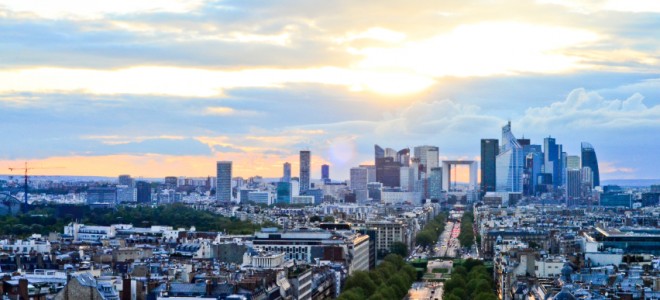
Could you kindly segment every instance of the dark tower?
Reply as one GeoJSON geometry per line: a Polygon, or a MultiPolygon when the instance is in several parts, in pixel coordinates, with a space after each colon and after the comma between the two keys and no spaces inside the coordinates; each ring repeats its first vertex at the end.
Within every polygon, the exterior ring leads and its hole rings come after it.
{"type": "Polygon", "coordinates": [[[481,192],[483,193],[493,191],[495,191],[496,185],[496,158],[499,153],[499,141],[496,139],[481,139],[481,192]]]}
{"type": "Polygon", "coordinates": [[[599,173],[597,157],[594,149],[591,144],[586,142],[581,142],[581,165],[584,169],[584,167],[588,167],[592,170],[593,174],[593,186],[600,186],[599,173]]]}

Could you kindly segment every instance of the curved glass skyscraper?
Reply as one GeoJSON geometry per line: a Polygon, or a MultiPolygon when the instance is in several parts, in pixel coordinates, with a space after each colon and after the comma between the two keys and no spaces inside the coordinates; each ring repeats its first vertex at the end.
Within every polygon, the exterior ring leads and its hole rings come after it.
{"type": "Polygon", "coordinates": [[[588,167],[592,170],[593,174],[593,186],[600,186],[599,176],[599,172],[597,158],[595,151],[592,145],[586,142],[581,142],[581,158],[582,162],[581,165],[584,169],[584,167],[588,167]]]}
{"type": "Polygon", "coordinates": [[[499,153],[496,158],[496,192],[522,192],[523,190],[524,153],[523,148],[515,137],[511,131],[511,124],[509,121],[502,129],[502,142],[499,153]]]}

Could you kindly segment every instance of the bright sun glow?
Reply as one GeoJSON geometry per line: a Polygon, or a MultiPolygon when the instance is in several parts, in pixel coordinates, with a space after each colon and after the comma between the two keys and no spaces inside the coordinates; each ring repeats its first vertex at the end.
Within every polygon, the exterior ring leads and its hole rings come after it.
{"type": "Polygon", "coordinates": [[[573,47],[597,40],[596,34],[587,31],[553,27],[548,27],[517,23],[483,23],[481,24],[460,26],[448,34],[440,35],[428,40],[407,43],[398,48],[368,48],[360,50],[353,50],[354,54],[363,55],[364,59],[358,64],[359,68],[367,70],[404,70],[431,77],[454,76],[484,76],[500,74],[510,74],[524,72],[558,72],[578,68],[579,60],[562,53],[562,49],[573,47]]]}
{"type": "MultiPolygon", "coordinates": [[[[447,76],[484,76],[533,72],[549,73],[569,71],[581,68],[580,59],[566,54],[565,49],[575,48],[598,39],[597,35],[589,31],[515,23],[482,23],[460,26],[451,32],[421,41],[403,42],[406,35],[381,28],[373,28],[350,38],[366,38],[392,42],[391,47],[349,48],[348,52],[363,58],[350,68],[324,67],[300,69],[250,69],[226,71],[197,68],[167,67],[134,67],[122,69],[101,70],[56,68],[37,68],[0,71],[0,92],[78,92],[96,94],[119,94],[162,95],[192,97],[208,97],[221,96],[227,89],[258,87],[280,88],[293,83],[321,84],[342,86],[350,90],[372,92],[385,95],[407,95],[424,91],[441,78],[447,76]]],[[[232,114],[226,111],[213,111],[214,114],[232,114]]]]}

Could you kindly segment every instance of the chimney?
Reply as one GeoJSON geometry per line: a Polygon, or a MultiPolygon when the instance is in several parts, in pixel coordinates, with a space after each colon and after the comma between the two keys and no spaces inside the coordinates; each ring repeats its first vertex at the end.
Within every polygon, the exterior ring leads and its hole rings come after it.
{"type": "Polygon", "coordinates": [[[20,299],[31,299],[29,298],[28,287],[28,280],[24,278],[20,278],[22,279],[19,279],[19,289],[18,291],[20,299]]]}

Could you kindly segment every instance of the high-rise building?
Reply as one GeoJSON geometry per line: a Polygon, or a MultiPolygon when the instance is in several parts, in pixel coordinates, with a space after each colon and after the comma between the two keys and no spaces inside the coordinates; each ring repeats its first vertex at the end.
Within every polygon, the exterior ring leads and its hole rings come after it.
{"type": "Polygon", "coordinates": [[[384,158],[385,156],[385,150],[381,147],[378,145],[374,145],[374,161],[375,165],[376,163],[379,158],[384,158]]]}
{"type": "Polygon", "coordinates": [[[496,159],[496,192],[523,192],[524,156],[523,149],[511,131],[511,123],[509,122],[504,126],[502,128],[502,144],[500,148],[500,152],[496,159]]]}
{"type": "Polygon", "coordinates": [[[357,168],[351,168],[350,171],[350,186],[352,190],[367,190],[368,178],[368,170],[364,168],[359,167],[357,168]]]}
{"type": "Polygon", "coordinates": [[[581,165],[581,161],[580,156],[574,155],[568,155],[567,158],[566,162],[566,166],[567,170],[574,170],[578,169],[578,170],[582,168],[581,165]]]}
{"type": "Polygon", "coordinates": [[[227,203],[231,201],[232,197],[232,188],[231,184],[232,176],[232,161],[217,161],[217,169],[216,200],[219,202],[227,203]]]}
{"type": "Polygon", "coordinates": [[[116,187],[90,187],[87,192],[87,196],[86,198],[87,204],[100,204],[100,203],[109,205],[114,206],[117,201],[116,187]]]}
{"type": "Polygon", "coordinates": [[[381,183],[377,182],[371,182],[367,184],[368,193],[368,197],[373,200],[377,202],[381,201],[382,189],[383,187],[381,183]]]}
{"type": "Polygon", "coordinates": [[[397,151],[395,149],[391,148],[386,148],[385,151],[385,157],[390,157],[397,161],[397,151]]]}
{"type": "Polygon", "coordinates": [[[367,169],[367,171],[368,177],[367,182],[376,182],[376,169],[375,165],[359,165],[359,167],[367,169]]]}
{"type": "Polygon", "coordinates": [[[581,197],[581,169],[568,169],[567,172],[567,186],[566,191],[567,205],[572,206],[578,204],[581,197]]]}
{"type": "Polygon", "coordinates": [[[529,139],[525,139],[524,137],[520,139],[517,139],[518,143],[523,147],[531,145],[531,140],[529,139]]]}
{"type": "Polygon", "coordinates": [[[593,173],[593,186],[600,186],[600,181],[598,163],[597,158],[594,147],[590,143],[582,142],[581,145],[582,164],[580,165],[583,167],[589,167],[593,173]]]}
{"type": "Polygon", "coordinates": [[[136,201],[136,190],[135,188],[124,185],[117,185],[116,188],[116,193],[117,197],[116,201],[118,204],[125,203],[132,203],[136,201]]]}
{"type": "Polygon", "coordinates": [[[405,148],[397,152],[397,161],[402,164],[402,166],[406,167],[410,165],[410,150],[409,148],[405,148]]]}
{"type": "Polygon", "coordinates": [[[376,176],[377,176],[376,180],[381,183],[386,187],[399,187],[400,183],[400,169],[401,165],[399,162],[395,162],[393,158],[389,157],[384,157],[377,160],[377,167],[376,176]]]}
{"type": "Polygon", "coordinates": [[[424,145],[426,146],[420,146],[414,147],[414,156],[420,159],[420,163],[423,167],[423,172],[428,175],[431,169],[439,166],[439,148],[435,146],[424,145]]]}
{"type": "Polygon", "coordinates": [[[169,189],[174,189],[177,187],[178,179],[177,177],[173,176],[168,176],[164,178],[165,187],[169,189]]]}
{"type": "Polygon", "coordinates": [[[399,170],[400,170],[400,186],[402,190],[407,191],[412,191],[412,190],[414,186],[411,186],[410,173],[410,167],[405,166],[401,166],[399,170]]]}
{"type": "Polygon", "coordinates": [[[289,162],[285,162],[283,165],[283,173],[282,182],[290,182],[291,180],[291,165],[289,162]]]}
{"type": "Polygon", "coordinates": [[[150,203],[152,200],[152,192],[151,185],[149,182],[143,181],[137,181],[136,183],[137,195],[137,202],[140,203],[150,203]]]}
{"type": "Polygon", "coordinates": [[[328,182],[330,181],[330,175],[329,177],[330,172],[330,168],[329,165],[325,164],[323,164],[321,168],[321,177],[323,181],[327,183],[328,182]]]}
{"type": "Polygon", "coordinates": [[[442,190],[442,167],[431,168],[431,172],[428,180],[429,192],[429,198],[433,200],[439,200],[443,197],[442,190]]]}
{"type": "Polygon", "coordinates": [[[300,151],[300,194],[303,196],[306,191],[310,189],[310,183],[311,161],[311,152],[307,150],[302,150],[304,151],[300,151]]]}
{"type": "Polygon", "coordinates": [[[499,153],[499,141],[496,139],[481,139],[481,191],[482,193],[495,191],[496,187],[496,158],[499,153]]]}
{"type": "Polygon", "coordinates": [[[118,176],[118,183],[119,185],[123,185],[131,187],[135,187],[134,180],[131,176],[127,174],[123,174],[118,176]]]}
{"type": "Polygon", "coordinates": [[[562,149],[562,145],[556,144],[556,140],[550,137],[544,138],[544,172],[552,174],[553,184],[556,187],[562,185],[563,181],[563,174],[562,149]]]}
{"type": "Polygon", "coordinates": [[[525,166],[523,180],[523,194],[527,196],[533,195],[537,194],[536,193],[538,182],[538,175],[541,174],[543,165],[543,154],[541,145],[529,145],[523,147],[523,151],[525,155],[525,166]]]}
{"type": "Polygon", "coordinates": [[[276,199],[276,203],[281,203],[288,204],[291,202],[292,192],[292,186],[291,182],[278,182],[277,184],[276,199]]]}

